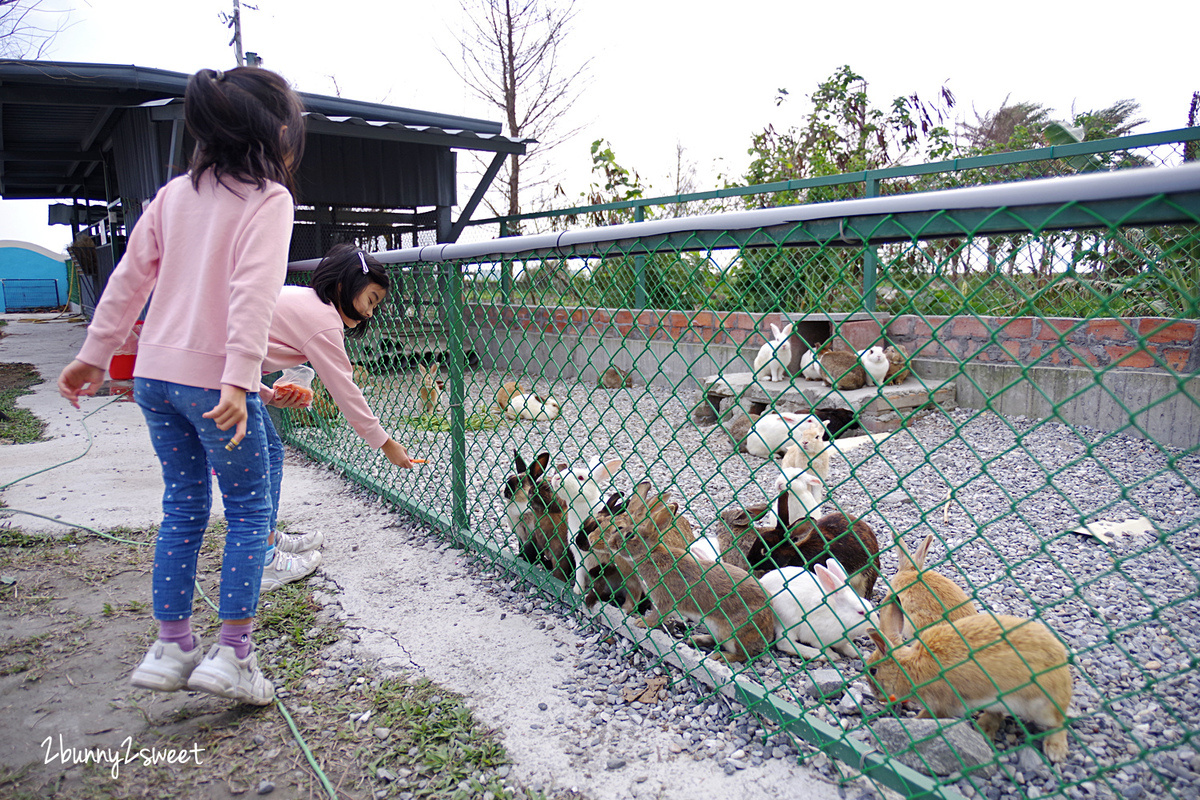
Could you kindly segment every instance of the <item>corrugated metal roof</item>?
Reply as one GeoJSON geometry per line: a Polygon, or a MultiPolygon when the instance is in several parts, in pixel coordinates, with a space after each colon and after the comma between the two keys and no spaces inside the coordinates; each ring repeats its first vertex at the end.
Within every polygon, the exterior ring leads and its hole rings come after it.
{"type": "MultiPolygon", "coordinates": [[[[161,128],[180,116],[188,75],[136,66],[28,61],[0,61],[0,198],[70,198],[110,200],[118,195],[145,200],[146,185],[165,180],[181,153],[154,153],[158,166],[129,164],[127,149],[120,169],[116,169],[112,138],[127,115],[141,117],[149,109],[161,128]],[[118,191],[113,184],[118,173],[122,181],[118,191]]],[[[461,149],[497,153],[524,153],[529,141],[501,136],[501,123],[319,95],[301,94],[308,109],[310,151],[300,165],[306,203],[390,207],[453,204],[456,178],[452,150],[461,149]],[[383,181],[368,203],[358,192],[369,175],[383,181]],[[313,158],[318,150],[326,165],[313,158]]]]}

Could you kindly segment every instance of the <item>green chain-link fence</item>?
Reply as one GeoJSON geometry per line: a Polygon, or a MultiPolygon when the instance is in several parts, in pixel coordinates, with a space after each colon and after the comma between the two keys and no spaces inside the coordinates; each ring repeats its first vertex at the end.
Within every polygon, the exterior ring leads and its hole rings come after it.
{"type": "Polygon", "coordinates": [[[368,399],[388,429],[427,465],[401,472],[363,445],[329,406],[285,414],[285,437],[549,594],[813,743],[869,778],[913,796],[1197,797],[1200,676],[1200,164],[726,214],[381,253],[399,280],[372,333],[351,351],[368,399]],[[771,331],[791,322],[793,334],[780,381],[753,365],[771,331]],[[661,291],[688,298],[688,310],[637,310],[637,278],[653,268],[661,291]],[[851,368],[874,345],[898,355],[887,386],[851,368]],[[837,575],[813,577],[833,554],[876,608],[864,607],[837,575]],[[897,575],[903,542],[915,560],[929,536],[924,570],[897,575]],[[801,374],[810,347],[839,389],[801,374]],[[872,622],[889,635],[883,660],[873,663],[872,622]],[[750,296],[774,301],[763,314],[737,307],[750,296]],[[987,710],[977,727],[959,719],[987,710]]]}

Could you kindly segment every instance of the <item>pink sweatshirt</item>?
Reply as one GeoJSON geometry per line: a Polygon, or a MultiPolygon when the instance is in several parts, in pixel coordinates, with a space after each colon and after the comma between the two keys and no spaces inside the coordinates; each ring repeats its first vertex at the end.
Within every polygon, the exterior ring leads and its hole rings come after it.
{"type": "Polygon", "coordinates": [[[105,369],[116,349],[123,343],[152,291],[153,295],[139,341],[134,376],[217,390],[225,383],[251,391],[259,390],[268,331],[279,291],[285,278],[294,209],[293,198],[284,186],[268,182],[263,190],[226,178],[226,182],[237,187],[242,198],[216,182],[209,170],[195,191],[187,175],[175,178],[159,190],[134,227],[125,254],[106,286],[78,360],[105,369]]]}
{"type": "MultiPolygon", "coordinates": [[[[344,341],[344,323],[336,307],[323,302],[312,288],[297,286],[284,286],[279,295],[269,333],[267,355],[263,365],[264,372],[272,372],[310,362],[341,412],[356,432],[373,448],[381,448],[390,437],[371,411],[360,389],[353,381],[353,367],[346,353],[344,341]]],[[[261,393],[265,400],[270,400],[270,390],[265,388],[261,393]]]]}

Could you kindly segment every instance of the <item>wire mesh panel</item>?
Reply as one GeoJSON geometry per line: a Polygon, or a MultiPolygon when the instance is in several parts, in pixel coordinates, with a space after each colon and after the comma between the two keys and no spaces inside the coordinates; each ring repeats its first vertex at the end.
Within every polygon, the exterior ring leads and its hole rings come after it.
{"type": "Polygon", "coordinates": [[[0,282],[0,295],[3,299],[5,311],[16,312],[52,308],[62,305],[58,281],[54,279],[5,279],[0,282]]]}
{"type": "Polygon", "coordinates": [[[370,402],[393,435],[428,464],[410,472],[392,469],[332,414],[288,412],[290,438],[576,610],[825,749],[854,772],[914,796],[1197,796],[1197,658],[1200,653],[1200,169],[1183,168],[874,199],[447,246],[432,263],[413,250],[379,254],[399,278],[374,335],[351,352],[370,402]]]}

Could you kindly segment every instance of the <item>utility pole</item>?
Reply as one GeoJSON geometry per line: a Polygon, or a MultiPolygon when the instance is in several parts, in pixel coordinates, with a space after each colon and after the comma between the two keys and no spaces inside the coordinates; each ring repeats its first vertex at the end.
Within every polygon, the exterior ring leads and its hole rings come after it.
{"type": "Polygon", "coordinates": [[[234,33],[233,37],[230,43],[235,47],[236,66],[243,66],[244,61],[243,57],[240,15],[239,0],[232,0],[233,4],[233,13],[229,21],[229,26],[233,29],[234,33]]]}
{"type": "MultiPolygon", "coordinates": [[[[227,27],[233,30],[233,36],[229,44],[235,47],[235,54],[236,66],[242,66],[247,64],[243,54],[241,23],[241,6],[238,0],[232,0],[233,10],[231,15],[222,12],[220,16],[227,27]]],[[[250,53],[252,57],[250,66],[257,66],[261,65],[261,59],[254,53],[250,53]]],[[[246,3],[245,7],[251,10],[258,10],[257,7],[246,3]]]]}

